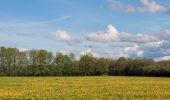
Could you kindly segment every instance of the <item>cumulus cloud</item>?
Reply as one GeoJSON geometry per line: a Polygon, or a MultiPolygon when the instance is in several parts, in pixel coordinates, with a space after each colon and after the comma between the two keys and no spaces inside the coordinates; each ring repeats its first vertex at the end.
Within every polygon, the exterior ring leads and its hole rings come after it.
{"type": "Polygon", "coordinates": [[[19,48],[19,51],[22,52],[28,51],[28,49],[26,48],[19,48]]]}
{"type": "Polygon", "coordinates": [[[115,58],[118,56],[114,55],[113,51],[109,51],[107,50],[103,51],[101,50],[99,51],[95,49],[87,48],[83,50],[82,50],[80,54],[81,55],[89,54],[89,53],[93,55],[94,57],[98,57],[98,58],[102,57],[107,58],[115,58]]]}
{"type": "Polygon", "coordinates": [[[145,43],[141,46],[145,47],[150,48],[157,48],[162,46],[165,42],[164,40],[158,40],[160,41],[152,42],[145,43]]]}
{"type": "Polygon", "coordinates": [[[89,54],[87,53],[93,54],[93,53],[90,48],[87,48],[87,49],[81,52],[81,55],[89,54]]]}
{"type": "Polygon", "coordinates": [[[128,6],[127,8],[127,12],[130,13],[138,13],[136,12],[140,13],[147,12],[151,13],[155,13],[168,12],[168,9],[162,5],[161,5],[156,2],[152,0],[140,0],[140,1],[143,6],[142,7],[138,7],[128,6]]]}
{"type": "Polygon", "coordinates": [[[128,58],[129,56],[127,53],[121,52],[117,55],[116,56],[115,58],[117,59],[121,57],[128,58]]]}
{"type": "Polygon", "coordinates": [[[137,57],[138,56],[142,56],[144,52],[145,51],[140,51],[140,50],[136,52],[137,57]]]}
{"type": "Polygon", "coordinates": [[[119,33],[115,27],[111,25],[108,25],[107,28],[107,30],[102,32],[101,31],[97,32],[90,33],[87,37],[88,40],[98,42],[104,42],[102,43],[106,42],[110,42],[118,40],[118,35],[119,33]]]}
{"type": "Polygon", "coordinates": [[[163,40],[159,40],[154,42],[138,43],[132,46],[128,46],[124,48],[125,53],[126,53],[133,56],[134,57],[138,57],[153,58],[157,58],[161,56],[170,54],[169,52],[168,54],[167,48],[164,48],[164,46],[166,43],[167,42],[163,40]]]}
{"type": "Polygon", "coordinates": [[[165,30],[164,33],[165,35],[170,37],[170,30],[165,30]]]}
{"type": "Polygon", "coordinates": [[[146,34],[132,34],[123,32],[123,33],[120,34],[120,39],[121,41],[130,42],[135,42],[142,43],[143,42],[144,43],[149,42],[153,42],[158,40],[158,38],[154,36],[146,34]]]}
{"type": "Polygon", "coordinates": [[[124,49],[125,53],[129,54],[134,53],[138,56],[142,56],[144,52],[145,51],[140,50],[140,47],[136,44],[133,46],[129,47],[125,47],[124,49]]]}
{"type": "Polygon", "coordinates": [[[162,57],[153,59],[156,61],[165,61],[170,60],[170,56],[164,56],[162,57]]]}
{"type": "MultiPolygon", "coordinates": [[[[170,31],[166,30],[160,31],[162,33],[156,34],[150,33],[136,34],[125,32],[120,32],[116,27],[112,25],[108,25],[105,31],[102,31],[92,32],[84,36],[79,36],[71,37],[66,31],[60,30],[57,31],[52,33],[56,40],[59,41],[66,42],[65,47],[62,51],[66,53],[73,53],[79,57],[82,55],[89,53],[93,54],[93,56],[100,57],[115,58],[122,57],[143,58],[143,57],[157,59],[170,54],[169,50],[168,49],[170,45],[169,37],[170,35],[170,31]],[[82,40],[87,42],[85,44],[81,42],[82,40]]],[[[161,59],[160,60],[167,58],[165,57],[161,59]]]]}
{"type": "Polygon", "coordinates": [[[161,32],[159,32],[159,36],[162,40],[163,39],[167,41],[170,41],[170,37],[169,39],[170,35],[170,30],[161,30],[161,32]]]}
{"type": "Polygon", "coordinates": [[[69,34],[65,31],[61,30],[56,30],[58,31],[54,32],[51,33],[57,41],[64,41],[65,42],[71,40],[71,38],[69,34]]]}
{"type": "Polygon", "coordinates": [[[78,47],[80,46],[76,46],[71,44],[66,44],[63,51],[68,54],[70,53],[74,53],[75,55],[79,55],[80,51],[81,53],[81,48],[78,47]]]}
{"type": "Polygon", "coordinates": [[[127,52],[132,51],[138,51],[136,50],[140,47],[139,46],[135,44],[134,46],[129,47],[125,47],[125,49],[123,49],[127,52]]]}
{"type": "Polygon", "coordinates": [[[66,31],[60,30],[57,31],[52,33],[52,34],[58,42],[59,41],[66,42],[65,47],[62,51],[66,53],[73,53],[79,57],[85,54],[90,53],[97,57],[104,57],[111,58],[124,57],[141,58],[145,57],[146,58],[150,58],[163,60],[167,57],[163,57],[170,54],[169,49],[168,51],[170,44],[170,39],[169,41],[170,31],[168,30],[161,30],[159,34],[147,33],[140,34],[136,34],[125,32],[120,32],[116,27],[112,25],[108,25],[106,30],[102,31],[92,32],[84,36],[79,36],[71,37],[66,31]],[[85,44],[81,42],[82,40],[87,42],[85,44]]]}
{"type": "Polygon", "coordinates": [[[147,42],[151,42],[159,40],[155,37],[151,35],[143,34],[135,34],[124,32],[120,32],[112,25],[108,25],[107,28],[107,30],[105,31],[94,32],[89,34],[86,38],[87,38],[87,40],[98,42],[104,43],[109,42],[119,41],[124,42],[145,42],[143,43],[147,42]]]}

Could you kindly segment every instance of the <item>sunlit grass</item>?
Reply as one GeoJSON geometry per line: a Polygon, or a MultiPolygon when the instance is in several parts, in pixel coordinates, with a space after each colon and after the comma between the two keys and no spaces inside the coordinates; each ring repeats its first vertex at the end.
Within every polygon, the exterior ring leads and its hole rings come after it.
{"type": "Polygon", "coordinates": [[[121,100],[119,99],[128,100],[170,100],[170,78],[142,77],[109,77],[105,76],[107,77],[22,77],[1,77],[0,80],[0,99],[38,99],[42,99],[49,100],[47,99],[72,100],[109,100],[107,99],[114,100],[121,100]]]}

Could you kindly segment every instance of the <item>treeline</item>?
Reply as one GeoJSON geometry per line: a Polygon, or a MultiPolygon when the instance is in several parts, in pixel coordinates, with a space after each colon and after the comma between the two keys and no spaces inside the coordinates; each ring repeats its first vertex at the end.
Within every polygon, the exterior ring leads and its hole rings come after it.
{"type": "Polygon", "coordinates": [[[166,61],[156,62],[150,59],[149,60],[143,59],[126,59],[122,57],[116,60],[112,59],[102,58],[98,58],[94,57],[90,54],[82,55],[79,60],[75,59],[75,58],[74,54],[65,55],[61,53],[57,53],[55,56],[54,54],[45,50],[37,50],[23,51],[19,51],[19,49],[15,48],[10,48],[0,47],[0,76],[87,76],[104,75],[108,75],[113,76],[111,75],[120,76],[150,76],[169,77],[170,75],[170,61],[166,61]]]}

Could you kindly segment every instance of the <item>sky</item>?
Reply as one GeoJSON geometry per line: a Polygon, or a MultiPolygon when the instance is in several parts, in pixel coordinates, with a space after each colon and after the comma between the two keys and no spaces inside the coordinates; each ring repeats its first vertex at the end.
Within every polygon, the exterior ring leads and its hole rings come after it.
{"type": "Polygon", "coordinates": [[[170,1],[168,0],[103,0],[0,0],[0,46],[11,47],[15,47],[20,49],[21,51],[35,49],[45,49],[55,53],[56,52],[61,52],[66,54],[73,53],[78,56],[88,53],[92,53],[94,56],[98,57],[117,58],[121,57],[132,58],[138,58],[153,59],[157,61],[164,60],[170,60],[170,1]]]}

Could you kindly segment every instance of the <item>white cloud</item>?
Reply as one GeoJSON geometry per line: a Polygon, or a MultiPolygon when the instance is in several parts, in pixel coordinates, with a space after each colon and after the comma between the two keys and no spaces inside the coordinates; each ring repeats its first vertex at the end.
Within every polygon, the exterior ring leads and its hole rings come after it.
{"type": "Polygon", "coordinates": [[[108,25],[107,28],[107,30],[103,32],[96,32],[90,33],[87,37],[88,40],[98,42],[110,42],[118,40],[118,35],[119,33],[115,27],[111,25],[108,25]]]}
{"type": "Polygon", "coordinates": [[[167,41],[170,41],[170,37],[169,39],[170,35],[170,30],[163,30],[159,33],[159,37],[167,41]]]}
{"type": "Polygon", "coordinates": [[[133,13],[137,12],[141,13],[145,12],[154,13],[166,12],[169,10],[167,8],[162,5],[161,5],[154,1],[150,0],[140,0],[140,2],[141,2],[143,6],[142,7],[138,7],[128,6],[127,11],[129,13],[133,13]]]}
{"type": "MultiPolygon", "coordinates": [[[[97,57],[107,57],[107,58],[111,57],[113,58],[122,56],[125,57],[151,57],[149,58],[154,57],[152,58],[158,57],[161,55],[155,55],[154,52],[160,52],[160,50],[166,50],[167,48],[168,47],[164,44],[168,42],[164,40],[165,39],[159,36],[161,35],[155,34],[157,35],[152,35],[148,33],[142,34],[135,34],[124,32],[120,32],[112,25],[108,25],[106,30],[104,31],[93,32],[88,34],[87,36],[83,36],[77,37],[79,36],[73,37],[71,38],[67,32],[60,30],[57,31],[52,33],[56,40],[66,42],[66,47],[62,50],[68,53],[74,52],[73,53],[79,56],[89,53],[90,53],[97,57]],[[98,45],[102,47],[98,48],[94,47],[94,48],[84,46],[87,44],[89,45],[92,43],[94,43],[95,46],[98,45]],[[117,44],[118,46],[117,48],[116,46],[112,52],[110,45],[108,46],[107,44],[117,44]],[[84,39],[87,40],[85,44],[79,41],[84,40],[84,39]],[[110,54],[105,53],[107,50],[111,52],[110,54]],[[161,49],[164,47],[166,49],[161,49]],[[119,46],[121,43],[122,46],[119,46]],[[93,42],[89,42],[90,41],[91,41],[93,42]]],[[[165,32],[161,32],[167,35],[168,37],[169,32],[170,31],[166,31],[166,34],[165,32]]]]}
{"type": "Polygon", "coordinates": [[[76,54],[74,55],[79,55],[80,51],[81,53],[81,48],[78,47],[80,46],[76,46],[71,44],[66,44],[64,48],[65,49],[61,51],[63,51],[67,53],[67,54],[72,53],[76,54]]]}
{"type": "Polygon", "coordinates": [[[85,49],[87,50],[81,52],[81,56],[82,55],[89,54],[87,53],[93,54],[90,48],[85,49]]]}
{"type": "Polygon", "coordinates": [[[22,52],[28,51],[28,49],[24,48],[19,48],[19,51],[22,52]]]}
{"type": "Polygon", "coordinates": [[[137,55],[138,56],[142,56],[144,52],[145,51],[140,50],[140,47],[136,44],[133,46],[129,47],[125,47],[124,50],[126,54],[132,54],[132,53],[137,55]]]}
{"type": "Polygon", "coordinates": [[[109,42],[119,41],[122,42],[141,42],[145,43],[146,42],[151,42],[159,40],[155,37],[151,35],[143,34],[132,34],[124,32],[119,32],[114,26],[110,25],[108,25],[107,28],[107,30],[102,32],[100,31],[101,32],[96,32],[90,33],[87,37],[86,36],[87,40],[98,42],[104,43],[109,42]]]}
{"type": "Polygon", "coordinates": [[[140,51],[136,51],[136,55],[138,56],[142,56],[144,52],[145,51],[138,50],[140,51]]]}
{"type": "Polygon", "coordinates": [[[165,30],[164,33],[165,35],[170,37],[170,30],[165,30]]]}
{"type": "Polygon", "coordinates": [[[162,57],[153,59],[156,61],[165,61],[170,60],[170,56],[164,56],[162,57]]]}
{"type": "Polygon", "coordinates": [[[139,46],[135,44],[134,46],[129,47],[125,47],[124,51],[125,49],[125,52],[136,51],[138,51],[136,50],[140,47],[139,46]]]}
{"type": "Polygon", "coordinates": [[[156,47],[157,48],[163,45],[165,42],[164,40],[160,40],[155,42],[150,42],[143,44],[143,47],[151,48],[156,47]]]}
{"type": "Polygon", "coordinates": [[[64,41],[65,42],[71,40],[71,38],[67,32],[62,30],[57,30],[56,32],[52,32],[52,34],[57,41],[64,41]]]}
{"type": "Polygon", "coordinates": [[[137,34],[132,34],[123,32],[123,33],[120,34],[120,39],[121,41],[130,42],[139,42],[137,43],[142,42],[144,43],[149,42],[153,42],[158,40],[159,39],[154,36],[145,34],[139,34],[135,35],[137,34]]]}
{"type": "Polygon", "coordinates": [[[117,59],[121,57],[128,58],[130,56],[126,53],[121,52],[117,55],[116,56],[115,58],[117,59]]]}

